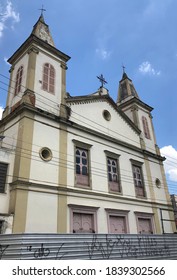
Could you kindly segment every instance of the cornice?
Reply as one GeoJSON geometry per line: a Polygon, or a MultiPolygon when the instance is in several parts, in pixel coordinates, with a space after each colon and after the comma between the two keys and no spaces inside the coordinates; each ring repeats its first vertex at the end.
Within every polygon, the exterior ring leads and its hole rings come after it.
{"type": "Polygon", "coordinates": [[[88,190],[83,188],[77,188],[73,186],[74,187],[61,186],[45,185],[41,183],[30,182],[30,181],[17,180],[11,183],[10,182],[11,191],[17,190],[15,189],[26,191],[41,192],[50,193],[58,195],[75,195],[83,195],[88,197],[88,198],[92,197],[92,199],[101,199],[122,201],[122,203],[126,202],[128,204],[132,202],[134,204],[144,205],[148,205],[152,207],[157,207],[157,208],[161,207],[172,208],[172,205],[159,202],[135,197],[129,197],[125,196],[122,194],[115,194],[107,192],[108,193],[102,193],[95,191],[91,190],[93,189],[88,190]]]}
{"type": "Polygon", "coordinates": [[[132,150],[141,154],[144,156],[148,156],[152,158],[154,158],[162,162],[166,159],[165,158],[161,156],[140,148],[128,143],[105,134],[94,130],[92,129],[73,122],[65,118],[60,117],[48,112],[32,106],[31,105],[22,103],[19,107],[18,107],[10,114],[0,121],[0,128],[2,124],[3,126],[15,117],[21,115],[22,113],[29,112],[42,116],[47,119],[49,119],[57,123],[61,123],[68,127],[76,129],[76,130],[84,132],[90,135],[95,136],[101,139],[103,139],[109,142],[111,142],[126,148],[130,150],[132,150]]]}
{"type": "Polygon", "coordinates": [[[53,46],[44,41],[33,34],[31,34],[26,40],[15,52],[8,60],[9,63],[12,64],[17,60],[17,58],[27,51],[28,52],[32,45],[35,44],[35,46],[39,46],[46,50],[47,51],[53,54],[59,58],[65,61],[66,63],[70,58],[70,56],[69,56],[57,49],[53,46]]]}
{"type": "Polygon", "coordinates": [[[154,108],[150,106],[145,103],[136,97],[134,97],[130,99],[126,101],[125,101],[118,105],[118,107],[122,109],[123,108],[126,106],[133,105],[137,105],[137,104],[149,111],[151,112],[153,109],[154,108]]]}

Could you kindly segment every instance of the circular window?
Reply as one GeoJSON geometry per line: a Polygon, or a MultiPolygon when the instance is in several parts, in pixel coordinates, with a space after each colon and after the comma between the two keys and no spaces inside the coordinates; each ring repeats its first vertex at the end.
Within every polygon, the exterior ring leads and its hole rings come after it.
{"type": "Polygon", "coordinates": [[[51,160],[52,158],[52,153],[50,149],[46,147],[45,147],[41,149],[39,153],[42,160],[47,161],[51,160]]]}
{"type": "Polygon", "coordinates": [[[155,183],[158,188],[162,187],[161,186],[161,181],[157,178],[156,177],[155,183]]]}
{"type": "Polygon", "coordinates": [[[105,120],[110,121],[111,117],[111,115],[109,111],[108,110],[104,110],[103,113],[103,118],[104,116],[105,120]]]}

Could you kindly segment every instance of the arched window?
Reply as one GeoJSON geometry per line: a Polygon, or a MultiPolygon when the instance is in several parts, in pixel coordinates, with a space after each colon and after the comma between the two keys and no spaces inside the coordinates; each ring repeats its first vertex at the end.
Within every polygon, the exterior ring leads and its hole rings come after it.
{"type": "Polygon", "coordinates": [[[49,63],[45,63],[43,69],[43,73],[42,88],[43,90],[48,92],[54,94],[55,90],[54,91],[55,83],[55,71],[54,67],[50,64],[49,63]]]}
{"type": "Polygon", "coordinates": [[[142,119],[143,126],[144,134],[147,139],[151,139],[148,125],[148,121],[147,121],[146,117],[143,116],[142,119]]]}
{"type": "Polygon", "coordinates": [[[108,178],[109,190],[115,192],[119,192],[121,191],[120,182],[120,178],[118,168],[118,163],[117,159],[109,158],[108,156],[107,161],[108,178]]]}
{"type": "Polygon", "coordinates": [[[23,71],[23,66],[20,66],[17,71],[16,77],[15,88],[15,95],[17,95],[21,90],[22,81],[23,71]]]}
{"type": "Polygon", "coordinates": [[[88,151],[83,149],[77,148],[76,149],[76,180],[77,184],[82,185],[88,186],[89,184],[89,177],[88,160],[88,151]]]}

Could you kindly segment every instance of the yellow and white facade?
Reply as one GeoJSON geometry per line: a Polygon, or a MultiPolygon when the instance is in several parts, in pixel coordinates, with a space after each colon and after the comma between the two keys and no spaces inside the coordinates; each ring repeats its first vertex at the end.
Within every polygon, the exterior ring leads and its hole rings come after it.
{"type": "Polygon", "coordinates": [[[100,87],[97,92],[86,96],[70,96],[66,91],[66,77],[67,63],[70,57],[57,49],[54,44],[49,28],[41,15],[28,38],[10,58],[11,72],[7,102],[0,125],[0,166],[1,170],[0,197],[0,223],[2,233],[19,233],[23,232],[44,233],[122,233],[161,234],[164,226],[166,232],[172,233],[176,230],[172,221],[172,209],[164,172],[163,161],[156,142],[151,113],[152,108],[141,101],[131,81],[125,73],[120,81],[117,104],[113,101],[105,87],[100,87]],[[167,222],[162,225],[160,208],[164,211],[167,222]]]}

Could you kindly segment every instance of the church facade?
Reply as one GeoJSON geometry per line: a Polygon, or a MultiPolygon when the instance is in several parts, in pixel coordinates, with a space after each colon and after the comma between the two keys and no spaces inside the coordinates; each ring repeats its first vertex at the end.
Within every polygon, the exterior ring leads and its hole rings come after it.
{"type": "Polygon", "coordinates": [[[66,77],[67,63],[70,57],[56,48],[48,26],[44,20],[43,14],[41,14],[30,35],[26,40],[9,59],[11,66],[9,88],[6,105],[0,125],[0,225],[1,233],[24,233],[28,232],[41,233],[102,233],[161,234],[164,226],[166,232],[173,233],[175,229],[172,213],[172,208],[163,166],[164,159],[161,155],[156,142],[151,113],[153,108],[141,101],[131,80],[124,71],[118,89],[118,97],[116,103],[111,97],[108,91],[103,85],[95,92],[89,95],[77,96],[71,96],[66,91],[66,77]],[[162,208],[167,221],[162,225],[161,213],[162,208]]]}

